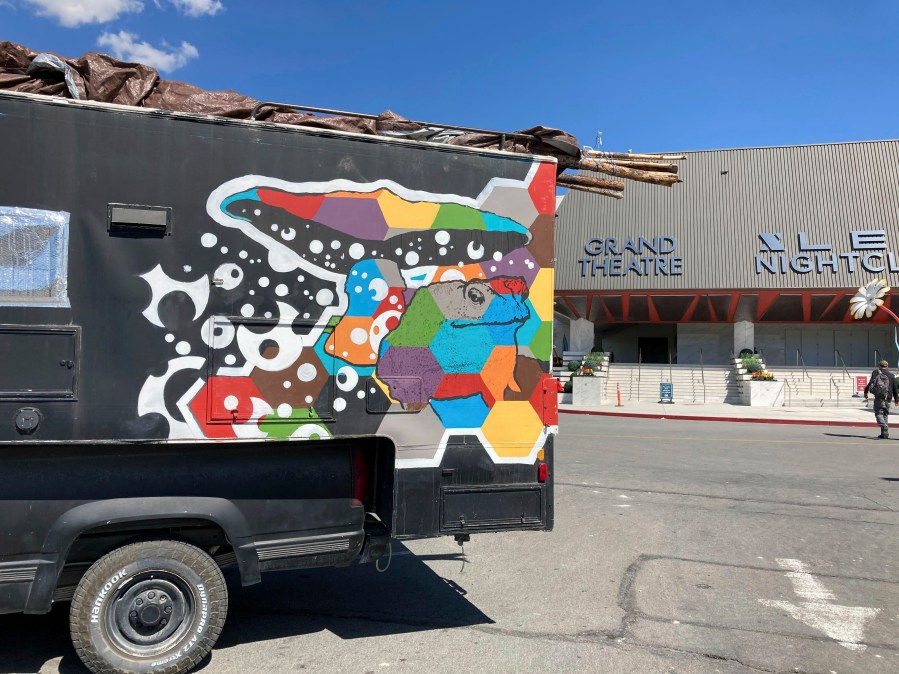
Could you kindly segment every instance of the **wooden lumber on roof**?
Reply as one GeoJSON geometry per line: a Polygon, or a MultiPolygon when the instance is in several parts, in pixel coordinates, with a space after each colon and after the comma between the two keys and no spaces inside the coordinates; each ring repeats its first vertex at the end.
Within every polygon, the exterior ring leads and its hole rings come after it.
{"type": "Polygon", "coordinates": [[[610,197],[617,199],[623,199],[623,193],[621,192],[604,189],[588,187],[587,186],[561,185],[564,187],[569,187],[574,190],[610,197]]]}
{"type": "Polygon", "coordinates": [[[620,166],[617,162],[604,159],[595,159],[589,158],[571,159],[564,157],[558,157],[559,166],[569,169],[598,172],[619,178],[635,180],[641,182],[659,185],[668,186],[681,182],[676,173],[664,171],[651,171],[620,166]]]}
{"type": "Polygon", "coordinates": [[[614,160],[614,164],[619,167],[632,168],[641,170],[671,173],[678,173],[678,168],[677,164],[671,163],[656,163],[651,161],[639,160],[614,160]]]}
{"type": "Polygon", "coordinates": [[[585,187],[590,187],[596,189],[602,189],[616,191],[622,191],[626,188],[624,181],[610,180],[588,176],[568,174],[563,173],[556,178],[558,184],[568,187],[576,188],[580,186],[585,187]]]}
{"type": "Polygon", "coordinates": [[[584,150],[583,154],[590,158],[601,157],[609,159],[634,160],[674,161],[687,159],[685,155],[649,154],[626,153],[616,152],[609,152],[593,150],[584,150]]]}

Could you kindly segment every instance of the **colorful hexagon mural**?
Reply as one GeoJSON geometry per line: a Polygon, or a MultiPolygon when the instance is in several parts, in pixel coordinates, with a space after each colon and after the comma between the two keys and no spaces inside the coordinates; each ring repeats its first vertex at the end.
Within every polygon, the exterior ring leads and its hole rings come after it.
{"type": "Polygon", "coordinates": [[[477,198],[410,190],[392,181],[296,183],[260,176],[243,176],[225,183],[210,194],[205,207],[212,223],[202,235],[201,245],[224,255],[221,265],[190,281],[176,280],[160,265],[143,276],[150,294],[144,316],[176,350],[161,375],[149,375],[140,394],[140,414],[159,413],[169,422],[170,437],[320,439],[344,435],[383,434],[395,440],[398,467],[437,466],[453,437],[477,438],[493,462],[531,463],[551,431],[541,419],[542,379],[549,371],[552,319],[552,217],[555,201],[554,164],[534,162],[525,180],[494,178],[477,198]],[[188,299],[194,335],[168,333],[158,307],[174,292],[188,299]],[[216,242],[225,228],[246,242],[235,251],[216,242]],[[230,313],[212,312],[212,306],[231,306],[230,313]]]}

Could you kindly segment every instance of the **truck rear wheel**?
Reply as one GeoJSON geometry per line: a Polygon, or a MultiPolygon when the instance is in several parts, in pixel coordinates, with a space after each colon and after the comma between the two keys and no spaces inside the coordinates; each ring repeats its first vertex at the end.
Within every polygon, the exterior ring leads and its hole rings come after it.
{"type": "Polygon", "coordinates": [[[97,561],[86,573],[77,587],[71,604],[70,627],[73,644],[80,659],[95,674],[143,673],[178,674],[190,670],[211,650],[221,631],[227,611],[227,589],[221,571],[209,555],[194,546],[175,540],[153,540],[129,544],[111,552],[97,561]]]}

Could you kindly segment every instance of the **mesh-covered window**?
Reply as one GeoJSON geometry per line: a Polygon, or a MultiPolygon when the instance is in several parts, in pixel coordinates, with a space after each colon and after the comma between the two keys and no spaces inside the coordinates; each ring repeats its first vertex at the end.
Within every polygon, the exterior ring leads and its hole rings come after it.
{"type": "Polygon", "coordinates": [[[69,213],[35,209],[0,206],[0,306],[39,306],[68,307],[67,280],[69,213]]]}

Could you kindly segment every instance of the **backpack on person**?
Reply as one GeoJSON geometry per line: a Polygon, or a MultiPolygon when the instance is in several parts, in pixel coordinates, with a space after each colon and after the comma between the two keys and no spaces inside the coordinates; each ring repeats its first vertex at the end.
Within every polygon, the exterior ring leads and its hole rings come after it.
{"type": "Polygon", "coordinates": [[[874,376],[871,386],[871,391],[875,399],[881,401],[889,399],[891,397],[890,386],[890,379],[884,371],[880,370],[874,376]]]}

